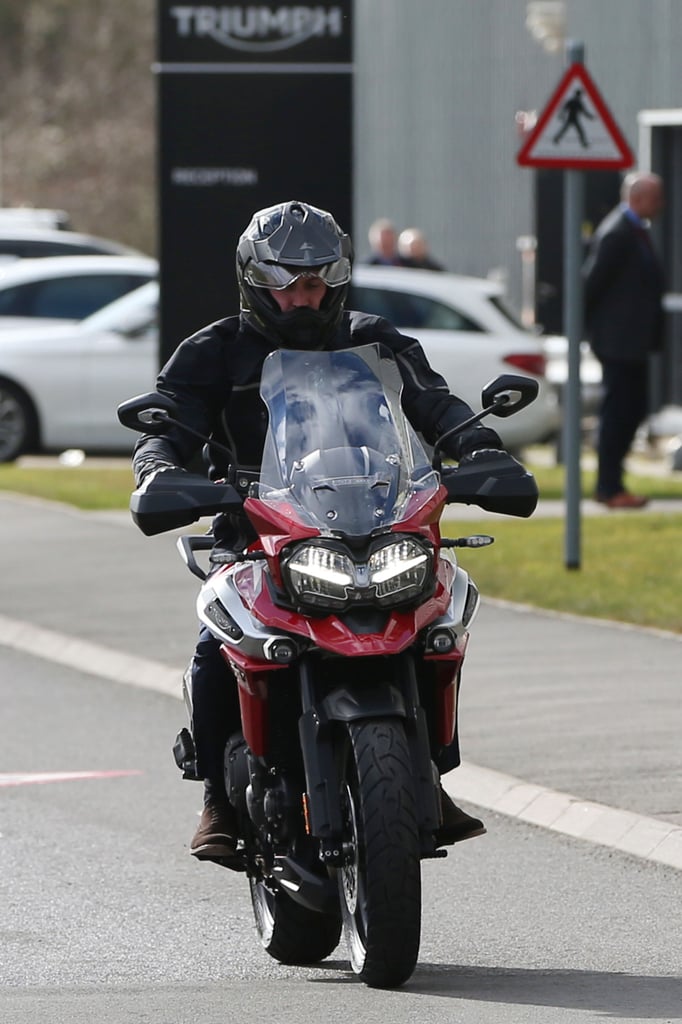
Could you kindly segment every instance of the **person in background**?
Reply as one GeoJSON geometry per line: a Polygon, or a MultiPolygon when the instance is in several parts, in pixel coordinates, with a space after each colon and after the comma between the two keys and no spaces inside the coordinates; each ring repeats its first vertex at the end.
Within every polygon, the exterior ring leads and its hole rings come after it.
{"type": "Polygon", "coordinates": [[[394,225],[388,218],[379,218],[373,222],[369,229],[368,236],[370,248],[370,255],[366,262],[371,265],[401,266],[403,262],[399,255],[397,245],[398,235],[394,225]]]}
{"type": "Polygon", "coordinates": [[[399,256],[403,265],[411,268],[441,271],[445,268],[430,256],[428,243],[424,234],[419,228],[405,228],[398,237],[397,247],[399,256]]]}
{"type": "Polygon", "coordinates": [[[601,365],[603,393],[599,417],[598,464],[595,499],[613,510],[642,508],[648,499],[628,492],[624,486],[624,460],[648,411],[649,355],[661,349],[663,337],[662,299],[664,290],[663,269],[650,239],[649,224],[662,210],[664,199],[663,182],[657,174],[635,172],[626,176],[622,185],[620,205],[608,214],[595,231],[584,268],[586,333],[594,353],[601,365]]]}

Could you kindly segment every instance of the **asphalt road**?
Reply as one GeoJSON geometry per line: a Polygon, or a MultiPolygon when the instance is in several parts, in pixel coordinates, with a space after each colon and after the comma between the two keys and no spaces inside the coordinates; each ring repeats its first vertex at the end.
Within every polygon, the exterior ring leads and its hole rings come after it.
{"type": "MultiPolygon", "coordinates": [[[[0,1020],[13,1024],[141,1021],[155,1024],[276,1020],[474,1022],[680,1021],[682,1017],[682,872],[647,859],[528,824],[512,814],[484,813],[489,835],[457,847],[445,861],[424,864],[424,916],[419,966],[405,989],[394,993],[368,991],[350,975],[343,946],[319,969],[284,968],[269,959],[256,942],[245,880],[211,865],[196,865],[186,853],[200,800],[198,786],[179,780],[169,745],[184,717],[177,697],[105,678],[108,650],[165,663],[177,679],[195,638],[192,608],[195,582],[176,556],[171,538],[144,539],[121,516],[89,515],[38,502],[2,497],[0,617],[94,645],[102,660],[93,674],[28,653],[30,642],[0,648],[0,698],[3,709],[0,752],[0,1020]],[[43,779],[31,773],[88,773],[88,777],[43,779]]],[[[679,639],[485,604],[472,637],[462,708],[465,757],[476,765],[679,826],[682,822],[682,782],[679,759],[679,639]]]]}
{"type": "Polygon", "coordinates": [[[57,666],[47,673],[44,662],[19,652],[0,651],[0,693],[4,709],[3,772],[93,772],[93,777],[2,786],[0,1019],[7,1024],[74,1024],[143,1021],[152,1024],[271,1020],[286,1022],[323,1019],[333,1021],[516,1021],[675,1020],[682,1007],[682,981],[679,977],[681,921],[678,872],[498,816],[488,817],[489,835],[458,847],[445,861],[425,864],[422,942],[419,968],[401,993],[368,992],[349,972],[343,945],[322,968],[288,969],[269,959],[256,942],[245,880],[215,866],[194,864],[186,851],[198,804],[197,786],[181,782],[171,762],[168,741],[179,721],[180,704],[167,696],[119,685],[57,666]]]}

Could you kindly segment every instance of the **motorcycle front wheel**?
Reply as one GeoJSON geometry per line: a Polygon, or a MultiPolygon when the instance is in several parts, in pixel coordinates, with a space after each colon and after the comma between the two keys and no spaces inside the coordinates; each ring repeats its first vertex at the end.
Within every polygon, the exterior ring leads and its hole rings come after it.
{"type": "Polygon", "coordinates": [[[326,914],[313,911],[297,903],[282,891],[273,891],[262,881],[256,878],[250,878],[250,885],[252,904],[256,928],[263,948],[275,959],[283,964],[298,965],[318,963],[331,954],[339,943],[342,927],[341,915],[326,914]]]}
{"type": "Polygon", "coordinates": [[[337,873],[344,928],[352,969],[368,986],[382,988],[397,987],[409,978],[417,961],[420,940],[421,908],[420,846],[409,750],[402,722],[393,719],[351,722],[347,728],[347,740],[341,759],[341,797],[345,828],[346,863],[337,873]]]}

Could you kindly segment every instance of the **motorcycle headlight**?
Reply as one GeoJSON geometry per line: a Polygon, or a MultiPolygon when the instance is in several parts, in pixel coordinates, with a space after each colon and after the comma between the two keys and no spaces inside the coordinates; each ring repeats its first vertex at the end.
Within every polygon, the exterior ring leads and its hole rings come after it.
{"type": "Polygon", "coordinates": [[[299,547],[286,564],[286,574],[292,591],[297,598],[306,603],[330,607],[340,607],[347,603],[349,591],[355,584],[354,566],[350,557],[339,551],[320,546],[304,545],[299,547]]]}
{"type": "Polygon", "coordinates": [[[368,564],[370,584],[374,586],[376,601],[381,605],[400,603],[416,597],[422,592],[429,578],[432,557],[423,546],[411,539],[405,538],[380,548],[372,554],[368,564]]]}
{"type": "Polygon", "coordinates": [[[415,599],[426,590],[432,580],[433,553],[428,546],[410,538],[401,538],[373,549],[367,560],[355,561],[349,552],[319,544],[301,544],[283,564],[283,574],[290,593],[298,602],[332,611],[361,603],[390,607],[406,603],[415,599]]]}

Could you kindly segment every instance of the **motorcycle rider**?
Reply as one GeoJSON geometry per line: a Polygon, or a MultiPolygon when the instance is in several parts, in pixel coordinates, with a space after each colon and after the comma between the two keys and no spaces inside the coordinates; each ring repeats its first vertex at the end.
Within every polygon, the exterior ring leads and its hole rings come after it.
{"type": "MultiPolygon", "coordinates": [[[[241,470],[259,471],[268,415],[258,393],[262,368],[266,355],[279,348],[338,350],[377,342],[392,350],[403,380],[402,406],[414,428],[431,444],[473,414],[468,405],[448,391],[445,380],[431,368],[418,341],[401,334],[385,319],[344,309],[353,268],[351,241],[329,213],[304,202],[287,201],[256,212],[237,243],[236,264],[241,313],[210,324],[183,341],[158,375],[157,390],[175,399],[179,419],[194,430],[227,446],[241,470]]],[[[192,730],[197,756],[197,777],[204,779],[204,808],[189,851],[200,859],[229,857],[235,854],[237,835],[236,814],[225,793],[223,759],[226,740],[240,725],[236,683],[220,654],[220,643],[202,626],[191,666],[192,730]]],[[[137,487],[158,471],[188,467],[202,443],[173,426],[162,436],[144,435],[136,442],[133,463],[137,487]]],[[[446,455],[460,462],[498,457],[503,446],[496,432],[477,424],[444,445],[446,455]]],[[[242,549],[255,537],[245,517],[221,515],[213,523],[214,546],[210,558],[215,565],[233,560],[229,552],[242,549]]],[[[458,807],[441,788],[443,822],[436,836],[441,846],[485,833],[484,824],[458,807]]],[[[208,446],[210,479],[222,479],[227,473],[228,459],[208,446]]],[[[457,737],[438,765],[443,772],[459,764],[457,737]]]]}

